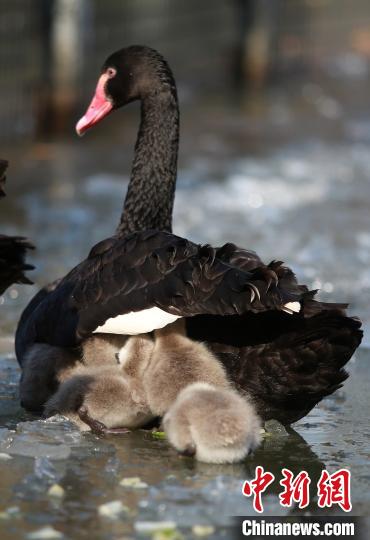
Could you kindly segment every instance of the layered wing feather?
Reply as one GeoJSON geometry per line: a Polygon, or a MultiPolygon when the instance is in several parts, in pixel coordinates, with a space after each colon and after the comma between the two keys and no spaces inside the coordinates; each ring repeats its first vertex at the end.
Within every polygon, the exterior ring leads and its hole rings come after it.
{"type": "MultiPolygon", "coordinates": [[[[278,278],[272,283],[266,276],[270,273],[268,267],[261,266],[249,271],[241,269],[224,262],[217,257],[217,250],[209,246],[200,246],[169,233],[153,231],[134,234],[119,240],[105,251],[93,254],[77,270],[78,278],[71,294],[71,305],[77,309],[79,314],[78,334],[80,338],[89,334],[107,319],[130,312],[136,312],[153,307],[157,307],[171,314],[184,317],[204,313],[224,315],[240,314],[248,310],[256,312],[272,309],[282,309],[285,303],[299,300],[303,297],[298,287],[294,288],[281,287],[278,278]]],[[[70,280],[76,274],[72,272],[65,280],[70,280]]]]}

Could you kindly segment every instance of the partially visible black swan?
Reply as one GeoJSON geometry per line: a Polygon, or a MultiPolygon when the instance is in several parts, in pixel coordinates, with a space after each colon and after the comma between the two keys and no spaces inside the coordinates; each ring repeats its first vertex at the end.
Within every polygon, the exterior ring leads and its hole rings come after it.
{"type": "Polygon", "coordinates": [[[43,406],[47,392],[41,374],[53,372],[53,362],[46,353],[38,354],[38,344],[49,346],[66,357],[94,332],[138,334],[162,327],[179,317],[187,317],[187,336],[207,343],[223,362],[230,377],[240,388],[252,395],[259,413],[264,419],[275,418],[286,424],[298,420],[323,398],[336,390],[348,376],[344,367],[361,341],[360,321],[345,315],[345,305],[320,303],[314,300],[314,293],[298,284],[292,271],[275,261],[266,267],[256,254],[229,244],[219,248],[198,245],[172,234],[172,214],[177,168],[179,117],[175,82],[167,63],[156,51],[145,47],[135,46],[113,53],[104,64],[94,97],[85,115],[76,126],[80,135],[117,108],[137,99],[141,101],[141,122],[137,140],[131,178],[120,223],[114,236],[92,247],[89,257],[48,290],[40,291],[22,314],[16,337],[16,352],[25,376],[28,361],[39,378],[40,396],[29,399],[30,391],[21,392],[24,406],[37,409],[43,406]]]}
{"type": "MultiPolygon", "coordinates": [[[[13,283],[32,284],[32,281],[23,273],[34,268],[32,265],[25,263],[25,257],[28,249],[33,249],[34,247],[26,238],[18,236],[8,236],[0,234],[0,295],[13,283]]],[[[5,160],[0,160],[0,197],[5,196],[4,185],[6,178],[5,173],[9,163],[5,160]]]]}

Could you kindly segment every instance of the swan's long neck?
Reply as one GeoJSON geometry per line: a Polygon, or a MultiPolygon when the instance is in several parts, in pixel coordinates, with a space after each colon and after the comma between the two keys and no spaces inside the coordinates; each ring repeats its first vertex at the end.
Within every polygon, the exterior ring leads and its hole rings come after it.
{"type": "Polygon", "coordinates": [[[132,232],[150,229],[172,231],[172,216],[177,170],[177,163],[179,132],[179,114],[176,87],[166,85],[166,87],[145,97],[141,103],[141,121],[136,145],[131,177],[125,201],[120,224],[117,230],[118,235],[125,235],[132,232]]]}

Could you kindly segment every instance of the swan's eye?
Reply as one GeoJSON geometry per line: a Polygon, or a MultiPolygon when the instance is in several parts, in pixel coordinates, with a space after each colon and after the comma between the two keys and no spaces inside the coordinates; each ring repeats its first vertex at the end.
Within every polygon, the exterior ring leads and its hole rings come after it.
{"type": "Polygon", "coordinates": [[[116,69],[112,68],[108,68],[106,72],[106,73],[108,76],[108,78],[113,78],[116,74],[116,69]]]}

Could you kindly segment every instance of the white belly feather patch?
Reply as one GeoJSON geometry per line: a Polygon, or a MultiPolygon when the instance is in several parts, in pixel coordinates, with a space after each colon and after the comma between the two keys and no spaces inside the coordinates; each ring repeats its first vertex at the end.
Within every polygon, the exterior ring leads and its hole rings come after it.
{"type": "Polygon", "coordinates": [[[180,318],[179,316],[171,314],[157,307],[151,308],[136,312],[130,312],[126,314],[107,319],[103,325],[96,328],[93,333],[107,333],[129,335],[138,335],[162,328],[180,318]]]}
{"type": "Polygon", "coordinates": [[[301,306],[299,302],[287,302],[282,309],[285,312],[289,314],[297,313],[300,312],[301,306]]]}
{"type": "MultiPolygon", "coordinates": [[[[148,309],[136,312],[130,312],[126,314],[117,316],[113,318],[109,318],[103,325],[96,328],[93,333],[106,333],[128,335],[138,335],[162,328],[173,322],[180,317],[169,313],[157,307],[153,307],[148,309]]],[[[292,314],[300,311],[300,306],[299,302],[288,302],[282,309],[287,313],[292,314]]]]}

